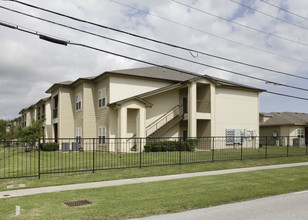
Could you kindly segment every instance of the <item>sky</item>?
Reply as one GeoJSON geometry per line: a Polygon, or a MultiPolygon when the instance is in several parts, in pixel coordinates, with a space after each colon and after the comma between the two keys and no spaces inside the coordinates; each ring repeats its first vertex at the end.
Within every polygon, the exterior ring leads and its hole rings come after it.
{"type": "MultiPolygon", "coordinates": [[[[158,0],[58,0],[49,1],[29,0],[19,0],[23,2],[124,31],[206,53],[290,74],[308,78],[308,0],[264,0],[267,2],[294,13],[299,17],[258,0],[158,0]],[[235,1],[257,10],[253,10],[235,3],[235,1]]],[[[69,80],[73,81],[78,78],[98,75],[106,71],[131,68],[145,67],[149,65],[97,51],[72,45],[65,46],[43,41],[37,36],[0,26],[0,119],[10,120],[19,116],[19,111],[48,96],[45,91],[55,83],[69,80]]],[[[160,65],[167,65],[201,74],[205,74],[270,91],[299,97],[308,98],[307,91],[280,86],[278,83],[308,89],[308,80],[246,66],[189,51],[181,50],[109,30],[93,26],[68,19],[10,1],[0,1],[0,6],[9,8],[76,28],[184,58],[200,63],[226,69],[276,83],[267,83],[238,75],[147,51],[83,33],[28,17],[0,8],[0,22],[18,26],[25,29],[75,43],[79,43],[160,65]]],[[[308,101],[274,95],[261,92],[259,100],[259,112],[283,112],[287,111],[308,113],[308,101]]]]}

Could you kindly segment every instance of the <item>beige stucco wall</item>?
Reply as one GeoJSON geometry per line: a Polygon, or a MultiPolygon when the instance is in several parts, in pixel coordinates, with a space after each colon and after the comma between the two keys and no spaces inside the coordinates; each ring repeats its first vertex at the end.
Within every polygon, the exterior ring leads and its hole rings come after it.
{"type": "Polygon", "coordinates": [[[282,126],[261,126],[260,129],[260,135],[263,136],[267,136],[272,137],[274,131],[276,131],[278,132],[278,136],[290,136],[297,137],[297,129],[303,129],[305,132],[305,126],[299,126],[286,125],[282,126]]]}
{"type": "Polygon", "coordinates": [[[171,85],[171,83],[167,81],[147,79],[144,79],[136,77],[116,76],[110,76],[110,103],[111,103],[128,98],[134,96],[160,88],[170,85],[171,85]]]}
{"type": "Polygon", "coordinates": [[[98,81],[96,82],[95,101],[94,101],[96,116],[97,127],[96,128],[96,135],[98,138],[98,127],[106,126],[106,137],[112,137],[114,138],[116,136],[109,136],[111,135],[110,126],[117,126],[114,124],[117,124],[117,121],[114,120],[117,118],[111,118],[109,106],[108,108],[107,106],[101,107],[99,109],[98,104],[98,91],[104,89],[106,89],[106,105],[110,102],[110,92],[109,81],[109,77],[103,77],[98,81]],[[110,120],[112,123],[109,124],[110,120]]]}
{"type": "Polygon", "coordinates": [[[45,138],[52,138],[53,134],[52,133],[52,116],[51,103],[51,99],[48,99],[45,103],[45,119],[44,123],[45,131],[45,135],[44,133],[45,138]]]}
{"type": "Polygon", "coordinates": [[[87,82],[83,83],[83,134],[83,138],[93,138],[97,137],[96,113],[95,112],[95,104],[97,101],[97,92],[96,87],[94,83],[90,83],[87,82]]]}
{"type": "Polygon", "coordinates": [[[229,88],[216,87],[215,96],[215,103],[214,115],[213,115],[215,127],[214,134],[211,136],[225,136],[225,129],[242,129],[255,130],[259,136],[259,107],[258,92],[254,92],[246,90],[233,89],[229,88]]]}
{"type": "MultiPolygon", "coordinates": [[[[84,108],[85,104],[84,103],[84,99],[83,84],[81,83],[75,87],[72,94],[71,93],[72,97],[73,98],[69,101],[72,103],[74,116],[74,135],[71,137],[75,137],[76,135],[76,128],[83,128],[83,115],[84,108]],[[76,96],[77,94],[81,94],[82,100],[81,109],[77,110],[76,109],[76,96]]],[[[85,129],[82,129],[82,138],[83,136],[84,130],[85,129]]]]}
{"type": "Polygon", "coordinates": [[[59,97],[58,118],[58,126],[59,138],[70,138],[75,137],[74,126],[74,108],[75,100],[74,91],[71,89],[66,87],[62,87],[61,89],[60,87],[59,97]]]}
{"type": "Polygon", "coordinates": [[[180,133],[180,126],[181,125],[177,124],[171,128],[166,132],[162,135],[159,137],[164,138],[175,138],[181,136],[180,133]]]}
{"type": "Polygon", "coordinates": [[[276,131],[278,132],[278,135],[281,135],[280,127],[276,126],[265,126],[267,127],[263,126],[265,127],[260,127],[260,136],[265,137],[271,137],[273,136],[273,132],[276,131]]]}
{"type": "Polygon", "coordinates": [[[146,113],[146,126],[150,125],[152,123],[176,106],[179,105],[180,100],[179,91],[177,90],[173,90],[171,91],[170,91],[155,95],[145,99],[147,101],[153,104],[152,108],[147,108],[146,113]]]}

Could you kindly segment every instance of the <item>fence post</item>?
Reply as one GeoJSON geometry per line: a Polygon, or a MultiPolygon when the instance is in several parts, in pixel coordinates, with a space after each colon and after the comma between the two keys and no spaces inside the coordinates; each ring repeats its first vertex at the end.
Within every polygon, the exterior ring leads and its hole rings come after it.
{"type": "Polygon", "coordinates": [[[40,179],[40,165],[41,167],[40,162],[40,149],[41,151],[40,147],[41,148],[40,144],[41,142],[39,137],[38,144],[38,179],[40,179]]]}
{"type": "Polygon", "coordinates": [[[95,138],[93,138],[93,167],[92,171],[94,174],[95,170],[95,138]]]}
{"type": "Polygon", "coordinates": [[[213,144],[212,153],[212,162],[214,162],[214,158],[215,144],[215,137],[211,138],[213,139],[213,143],[211,144],[213,144]]]}
{"type": "Polygon", "coordinates": [[[179,152],[180,150],[179,155],[179,165],[181,165],[181,154],[182,146],[181,137],[179,137],[179,152]]]}
{"type": "Polygon", "coordinates": [[[267,137],[266,135],[266,139],[265,152],[265,159],[267,159],[267,148],[268,142],[267,137]]]}
{"type": "Polygon", "coordinates": [[[287,145],[287,157],[289,157],[289,138],[288,136],[287,145]]]}
{"type": "Polygon", "coordinates": [[[243,160],[243,141],[241,136],[241,160],[243,160]]]}
{"type": "Polygon", "coordinates": [[[139,168],[143,167],[142,166],[142,148],[141,150],[142,142],[142,138],[140,138],[140,147],[139,145],[140,151],[140,161],[139,168]]]}

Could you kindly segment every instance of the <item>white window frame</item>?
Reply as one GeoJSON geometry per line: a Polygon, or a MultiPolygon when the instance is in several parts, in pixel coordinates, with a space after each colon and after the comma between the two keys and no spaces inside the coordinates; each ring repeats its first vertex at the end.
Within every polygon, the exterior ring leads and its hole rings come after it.
{"type": "Polygon", "coordinates": [[[78,128],[76,128],[76,142],[80,144],[81,143],[82,133],[82,128],[80,127],[78,128]]]}
{"type": "Polygon", "coordinates": [[[77,93],[76,96],[76,103],[75,101],[76,105],[75,107],[76,111],[83,109],[82,108],[82,97],[81,93],[77,93]]]}
{"type": "Polygon", "coordinates": [[[297,134],[298,138],[304,137],[304,129],[302,128],[298,128],[297,130],[297,134]]]}
{"type": "Polygon", "coordinates": [[[101,108],[106,106],[106,88],[104,88],[98,91],[98,107],[101,108]]]}
{"type": "Polygon", "coordinates": [[[98,129],[98,138],[99,144],[105,144],[106,142],[106,126],[100,126],[98,129]]]}

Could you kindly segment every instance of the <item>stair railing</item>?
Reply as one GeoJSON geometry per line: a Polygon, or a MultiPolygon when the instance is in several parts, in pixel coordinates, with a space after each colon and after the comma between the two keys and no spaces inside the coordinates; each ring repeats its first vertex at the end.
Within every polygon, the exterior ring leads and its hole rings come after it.
{"type": "Polygon", "coordinates": [[[148,136],[156,131],[163,126],[176,117],[182,114],[183,114],[182,107],[182,106],[178,105],[174,107],[152,123],[146,127],[146,132],[147,136],[148,136]]]}

